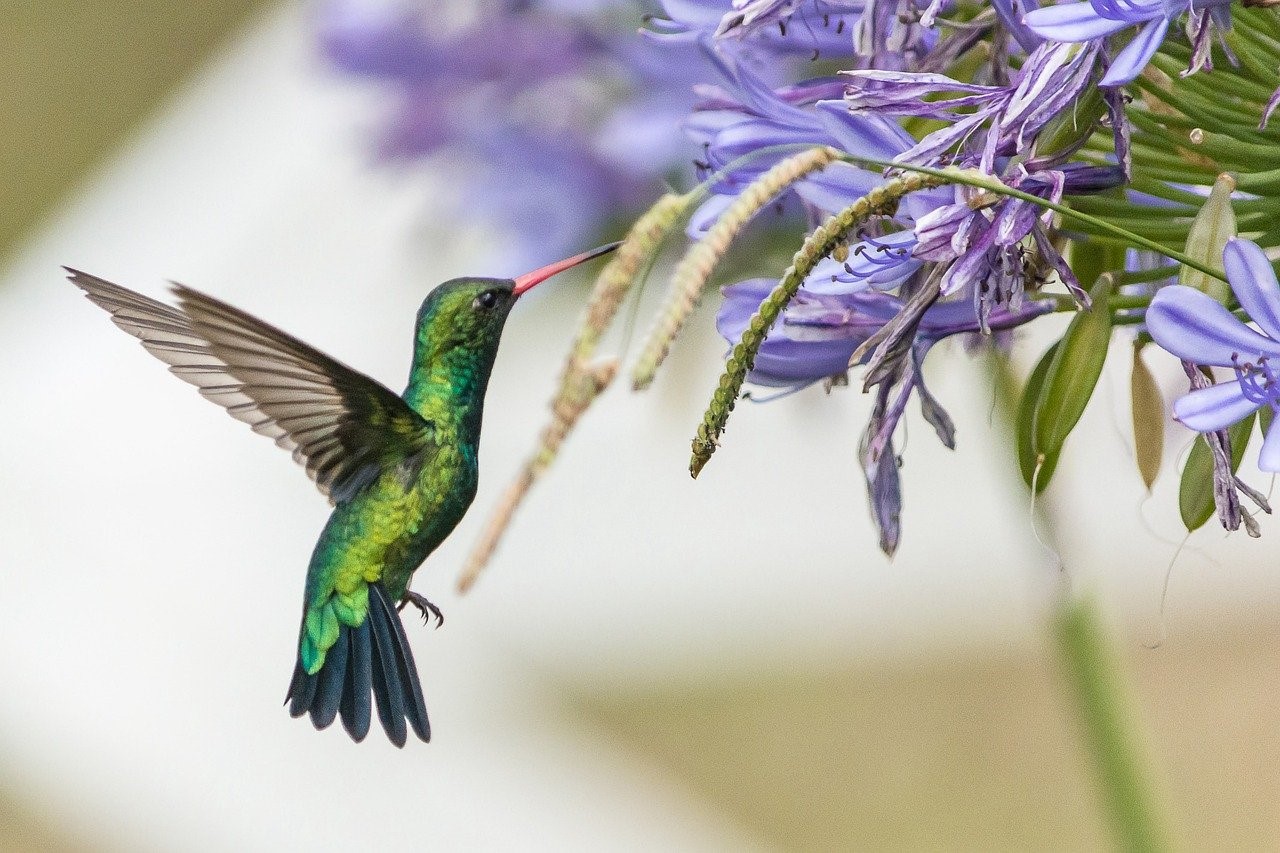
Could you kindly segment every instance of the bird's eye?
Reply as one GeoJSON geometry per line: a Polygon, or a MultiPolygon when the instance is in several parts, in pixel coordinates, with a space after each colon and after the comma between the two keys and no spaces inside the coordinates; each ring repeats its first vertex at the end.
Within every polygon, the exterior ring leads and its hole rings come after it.
{"type": "Polygon", "coordinates": [[[494,308],[498,300],[498,293],[494,290],[485,290],[473,300],[473,308],[486,310],[494,308]]]}

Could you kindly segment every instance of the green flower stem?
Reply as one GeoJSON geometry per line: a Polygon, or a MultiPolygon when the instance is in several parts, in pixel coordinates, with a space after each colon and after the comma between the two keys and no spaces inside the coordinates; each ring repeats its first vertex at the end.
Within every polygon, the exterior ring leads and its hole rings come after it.
{"type": "MultiPolygon", "coordinates": [[[[1114,315],[1116,312],[1147,308],[1152,298],[1152,294],[1123,294],[1109,296],[1106,301],[1107,310],[1114,315]]],[[[1067,294],[1038,294],[1033,301],[1050,301],[1054,302],[1053,313],[1074,313],[1080,310],[1080,306],[1073,297],[1067,294]]],[[[1161,273],[1161,278],[1167,278],[1172,274],[1166,270],[1161,273]]],[[[1113,318],[1113,322],[1118,323],[1125,322],[1120,318],[1113,318]]]]}
{"type": "MultiPolygon", "coordinates": [[[[1269,95],[1265,83],[1251,75],[1244,77],[1245,68],[1230,73],[1218,68],[1214,72],[1215,82],[1218,86],[1227,88],[1243,99],[1264,104],[1269,95]]],[[[1152,65],[1182,86],[1192,77],[1180,77],[1190,59],[1190,51],[1185,51],[1169,50],[1167,55],[1162,55],[1163,48],[1171,44],[1167,40],[1161,51],[1152,57],[1152,65]]],[[[1219,94],[1224,90],[1220,87],[1219,94]]]]}
{"type": "Polygon", "coordinates": [[[1280,190],[1280,168],[1270,170],[1241,173],[1236,175],[1238,189],[1253,193],[1275,193],[1280,190]]]}
{"type": "Polygon", "coordinates": [[[1251,72],[1255,79],[1266,80],[1269,74],[1274,80],[1276,55],[1272,53],[1268,56],[1268,51],[1253,42],[1248,37],[1237,38],[1233,45],[1240,60],[1242,69],[1247,72],[1251,72]]]}
{"type": "MultiPolygon", "coordinates": [[[[1243,117],[1241,110],[1232,107],[1232,101],[1223,98],[1222,91],[1217,91],[1217,100],[1210,100],[1212,93],[1207,91],[1203,95],[1181,88],[1168,89],[1160,87],[1149,80],[1139,77],[1135,84],[1142,90],[1162,102],[1178,110],[1182,115],[1146,114],[1146,118],[1172,128],[1180,128],[1187,131],[1211,121],[1216,129],[1221,124],[1236,126],[1248,136],[1260,142],[1266,138],[1264,134],[1258,132],[1256,120],[1251,125],[1241,121],[1243,117]],[[1196,116],[1194,120],[1186,116],[1196,116]]],[[[1131,115],[1144,116],[1142,110],[1130,110],[1131,115]]]]}
{"type": "MultiPolygon", "coordinates": [[[[1067,701],[1074,707],[1085,751],[1094,772],[1098,793],[1119,849],[1139,851],[1171,850],[1174,838],[1159,787],[1146,759],[1140,724],[1134,712],[1133,689],[1107,638],[1106,627],[1092,599],[1060,591],[1050,627],[1053,650],[1059,662],[1067,701]]],[[[997,412],[1013,429],[1021,390],[1007,359],[996,354],[991,360],[997,392],[997,412]]],[[[1040,533],[1051,543],[1054,537],[1054,519],[1045,502],[1034,505],[1040,533]]]]}
{"type": "MultiPolygon", "coordinates": [[[[1260,58],[1268,58],[1273,61],[1280,59],[1280,40],[1270,35],[1262,27],[1246,25],[1244,32],[1235,34],[1235,44],[1245,43],[1262,55],[1260,58]]],[[[1276,21],[1275,15],[1266,15],[1263,20],[1276,21]]]]}
{"type": "Polygon", "coordinates": [[[1177,274],[1177,267],[1163,267],[1134,271],[1111,271],[1116,280],[1117,286],[1155,282],[1165,279],[1177,274]]]}
{"type": "Polygon", "coordinates": [[[1099,611],[1092,599],[1066,596],[1053,623],[1053,639],[1094,766],[1100,792],[1121,850],[1152,851],[1172,849],[1172,837],[1168,816],[1155,789],[1133,707],[1132,689],[1121,666],[1109,644],[1099,611]]]}
{"type": "MultiPolygon", "coordinates": [[[[1131,151],[1136,165],[1140,163],[1145,174],[1148,166],[1158,166],[1175,171],[1180,177],[1180,182],[1186,182],[1199,173],[1210,176],[1210,183],[1215,172],[1206,166],[1187,162],[1184,157],[1150,141],[1147,134],[1139,132],[1131,141],[1131,151]]],[[[1086,150],[1094,157],[1111,159],[1101,159],[1097,161],[1109,165],[1114,163],[1113,141],[1108,133],[1106,136],[1095,135],[1086,146],[1086,150]]]]}
{"type": "MultiPolygon", "coordinates": [[[[1192,216],[1187,216],[1180,219],[1160,222],[1151,222],[1149,217],[1145,219],[1139,216],[1127,216],[1117,213],[1113,214],[1110,208],[1104,204],[1083,207],[1084,211],[1106,216],[1109,222],[1120,227],[1141,228],[1144,234],[1152,239],[1172,243],[1180,242],[1185,245],[1192,227],[1192,216]]],[[[1275,221],[1275,214],[1269,211],[1237,216],[1240,232],[1246,232],[1263,229],[1275,221]]],[[[1097,233],[1086,227],[1073,230],[1091,234],[1097,233]]]]}
{"type": "Polygon", "coordinates": [[[1259,163],[1274,163],[1277,155],[1277,143],[1253,143],[1240,141],[1226,135],[1207,131],[1201,133],[1201,139],[1188,147],[1195,152],[1202,151],[1211,156],[1229,170],[1247,170],[1259,163]]]}

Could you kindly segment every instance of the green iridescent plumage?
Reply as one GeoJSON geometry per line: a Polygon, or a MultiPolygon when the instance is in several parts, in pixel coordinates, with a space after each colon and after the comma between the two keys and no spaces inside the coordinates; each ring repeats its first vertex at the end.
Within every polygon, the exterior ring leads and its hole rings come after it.
{"type": "Polygon", "coordinates": [[[609,245],[512,280],[476,278],[455,279],[439,286],[424,301],[418,315],[410,379],[403,397],[280,330],[200,292],[176,285],[177,307],[171,307],[85,273],[68,269],[72,281],[180,378],[292,454],[336,506],[313,552],[306,579],[297,663],[286,700],[294,717],[309,713],[317,728],[329,726],[339,714],[348,733],[359,742],[368,732],[373,704],[391,741],[403,746],[410,726],[422,740],[429,740],[429,724],[410,648],[392,602],[411,603],[439,618],[439,610],[407,588],[414,572],[460,521],[476,494],[477,451],[485,392],[506,318],[520,293],[552,274],[612,249],[609,245]]]}

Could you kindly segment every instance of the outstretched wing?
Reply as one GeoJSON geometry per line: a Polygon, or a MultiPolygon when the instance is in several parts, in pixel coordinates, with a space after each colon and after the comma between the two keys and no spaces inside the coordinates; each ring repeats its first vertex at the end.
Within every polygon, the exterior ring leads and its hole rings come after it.
{"type": "Polygon", "coordinates": [[[321,490],[335,503],[345,500],[374,480],[385,467],[422,452],[431,437],[433,426],[384,385],[332,359],[290,335],[223,302],[185,286],[174,285],[179,307],[172,307],[86,273],[67,268],[70,280],[84,291],[90,300],[110,313],[115,324],[138,339],[178,377],[200,389],[201,394],[293,454],[321,490]]]}

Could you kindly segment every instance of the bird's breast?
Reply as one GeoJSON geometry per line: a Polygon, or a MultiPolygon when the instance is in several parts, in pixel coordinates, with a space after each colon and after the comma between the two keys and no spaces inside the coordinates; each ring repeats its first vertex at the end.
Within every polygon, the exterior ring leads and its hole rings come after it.
{"type": "Polygon", "coordinates": [[[475,496],[477,484],[477,460],[473,449],[451,445],[437,447],[427,463],[396,465],[386,471],[370,488],[350,502],[336,508],[313,557],[313,578],[320,585],[308,589],[308,600],[328,594],[323,577],[329,577],[332,591],[343,595],[352,591],[361,582],[382,581],[394,601],[402,596],[415,570],[456,527],[475,496]]]}

